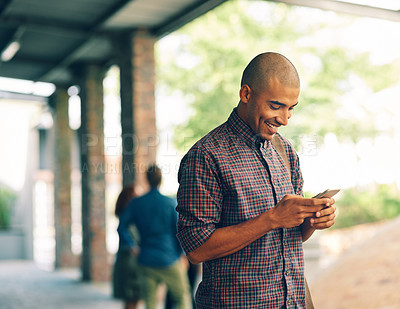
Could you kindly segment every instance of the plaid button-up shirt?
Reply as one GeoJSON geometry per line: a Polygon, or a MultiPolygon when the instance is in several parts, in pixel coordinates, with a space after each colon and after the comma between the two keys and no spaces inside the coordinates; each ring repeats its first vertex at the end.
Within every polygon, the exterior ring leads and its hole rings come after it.
{"type": "MultiPolygon", "coordinates": [[[[240,118],[234,109],[227,121],[212,131],[196,143],[182,159],[178,177],[180,185],[178,192],[178,237],[184,250],[189,253],[204,243],[217,228],[234,225],[255,217],[275,206],[287,194],[302,195],[303,181],[296,152],[288,142],[281,137],[291,166],[291,176],[285,166],[284,162],[269,141],[262,141],[240,118]]],[[[203,277],[196,294],[197,308],[251,308],[305,308],[304,270],[301,227],[287,229],[275,229],[242,249],[230,255],[203,263],[203,277]]]]}

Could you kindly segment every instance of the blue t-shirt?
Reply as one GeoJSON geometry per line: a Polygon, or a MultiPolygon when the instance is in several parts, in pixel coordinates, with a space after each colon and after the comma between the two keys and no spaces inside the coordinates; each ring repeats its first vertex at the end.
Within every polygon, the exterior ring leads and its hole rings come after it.
{"type": "Polygon", "coordinates": [[[119,217],[120,221],[117,231],[120,239],[120,251],[137,246],[141,247],[138,259],[138,263],[151,267],[161,267],[170,266],[178,260],[183,252],[178,241],[176,236],[177,228],[176,229],[177,222],[176,201],[169,197],[162,195],[158,189],[152,189],[147,194],[133,199],[119,217]],[[135,243],[130,232],[130,225],[134,224],[139,232],[140,244],[135,243]]]}

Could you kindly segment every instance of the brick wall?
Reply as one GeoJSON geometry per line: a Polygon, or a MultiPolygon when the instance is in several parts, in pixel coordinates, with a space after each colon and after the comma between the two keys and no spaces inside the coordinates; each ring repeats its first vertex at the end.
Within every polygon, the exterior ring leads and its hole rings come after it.
{"type": "Polygon", "coordinates": [[[155,104],[155,64],[154,47],[156,38],[144,30],[139,30],[133,36],[132,44],[133,84],[133,96],[135,133],[137,145],[135,147],[135,154],[136,182],[139,187],[145,191],[148,187],[145,178],[145,172],[148,165],[155,162],[158,140],[156,125],[155,104]]]}
{"type": "Polygon", "coordinates": [[[53,98],[55,102],[55,166],[54,171],[55,199],[54,201],[56,250],[55,259],[55,267],[70,267],[78,265],[78,261],[77,256],[73,255],[71,248],[71,149],[70,145],[72,133],[69,127],[68,118],[68,95],[66,89],[62,88],[58,88],[53,98]]]}
{"type": "Polygon", "coordinates": [[[81,127],[82,131],[81,142],[83,143],[82,154],[82,200],[83,244],[82,261],[83,279],[98,281],[106,281],[110,280],[111,274],[111,268],[108,261],[108,255],[106,247],[105,194],[105,173],[104,138],[104,119],[103,90],[104,68],[94,65],[87,65],[85,72],[85,77],[82,101],[82,123],[81,127]]]}

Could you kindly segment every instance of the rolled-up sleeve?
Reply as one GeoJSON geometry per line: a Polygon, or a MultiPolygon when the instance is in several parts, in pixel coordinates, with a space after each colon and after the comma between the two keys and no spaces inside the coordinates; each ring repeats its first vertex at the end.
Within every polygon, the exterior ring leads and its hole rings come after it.
{"type": "Polygon", "coordinates": [[[215,163],[205,152],[197,148],[192,148],[181,161],[180,168],[178,174],[179,187],[177,197],[177,210],[179,214],[178,222],[177,226],[178,230],[177,236],[183,249],[187,253],[192,251],[204,243],[211,235],[215,230],[221,216],[223,195],[221,189],[218,177],[218,170],[215,163]]]}

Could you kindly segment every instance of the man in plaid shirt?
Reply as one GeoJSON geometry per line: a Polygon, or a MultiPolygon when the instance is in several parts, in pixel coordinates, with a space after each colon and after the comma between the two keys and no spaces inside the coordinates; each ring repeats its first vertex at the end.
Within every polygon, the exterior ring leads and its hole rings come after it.
{"type": "Polygon", "coordinates": [[[303,181],[297,154],[289,142],[277,133],[279,126],[286,126],[298,101],[300,90],[300,81],[297,71],[291,62],[280,54],[268,52],[256,56],[244,70],[241,83],[239,103],[226,122],[210,132],[193,146],[182,160],[178,176],[180,185],[178,192],[178,237],[190,261],[194,263],[203,263],[202,281],[196,293],[196,304],[198,309],[207,308],[305,308],[304,264],[302,242],[308,239],[316,229],[326,229],[334,224],[335,208],[333,198],[311,199],[302,197],[303,181]],[[290,164],[290,172],[286,167],[282,158],[270,142],[274,134],[282,142],[290,164]]]}

